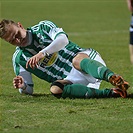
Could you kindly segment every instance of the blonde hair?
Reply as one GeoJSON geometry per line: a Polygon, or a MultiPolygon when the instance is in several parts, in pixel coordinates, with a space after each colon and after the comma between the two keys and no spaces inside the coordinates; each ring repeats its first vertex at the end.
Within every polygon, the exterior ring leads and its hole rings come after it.
{"type": "Polygon", "coordinates": [[[0,23],[0,37],[2,38],[8,30],[8,27],[6,26],[14,24],[17,25],[14,21],[10,20],[3,19],[0,23]]]}

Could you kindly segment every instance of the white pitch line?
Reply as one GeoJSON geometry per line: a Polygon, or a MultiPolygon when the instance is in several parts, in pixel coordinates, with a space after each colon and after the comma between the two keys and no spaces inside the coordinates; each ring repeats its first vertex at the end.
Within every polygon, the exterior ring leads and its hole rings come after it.
{"type": "Polygon", "coordinates": [[[104,34],[118,34],[119,32],[119,34],[123,33],[127,33],[130,31],[128,30],[116,30],[114,31],[104,31],[90,32],[68,32],[67,34],[71,36],[85,36],[94,35],[98,35],[101,34],[99,35],[104,34]]]}

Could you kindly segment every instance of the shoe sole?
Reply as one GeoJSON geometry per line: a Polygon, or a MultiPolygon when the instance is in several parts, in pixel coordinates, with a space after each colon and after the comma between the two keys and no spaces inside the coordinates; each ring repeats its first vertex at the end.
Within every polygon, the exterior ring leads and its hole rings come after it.
{"type": "Polygon", "coordinates": [[[128,82],[126,82],[120,75],[117,75],[113,76],[110,82],[111,84],[120,89],[125,91],[130,87],[128,82]]]}

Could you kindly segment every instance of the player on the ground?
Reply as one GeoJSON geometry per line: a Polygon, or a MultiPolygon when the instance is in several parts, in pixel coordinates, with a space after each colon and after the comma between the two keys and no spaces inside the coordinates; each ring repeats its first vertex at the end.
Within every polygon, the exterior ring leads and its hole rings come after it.
{"type": "Polygon", "coordinates": [[[126,97],[126,91],[130,85],[120,76],[115,74],[111,70],[107,68],[103,60],[98,52],[91,48],[87,49],[82,48],[77,45],[69,40],[67,35],[62,28],[57,27],[53,22],[49,21],[41,21],[36,25],[26,29],[20,23],[16,23],[11,20],[5,20],[5,19],[0,22],[0,37],[10,43],[16,46],[16,50],[13,56],[13,64],[14,70],[17,76],[14,78],[13,83],[15,88],[19,88],[20,93],[24,93],[33,94],[33,83],[32,79],[31,74],[33,74],[42,79],[48,82],[52,83],[50,91],[56,96],[67,97],[82,97],[86,91],[93,97],[94,93],[92,94],[86,90],[86,86],[93,92],[93,90],[99,89],[101,81],[102,80],[109,82],[117,88],[115,89],[111,89],[111,93],[116,93],[122,97],[126,97]]]}

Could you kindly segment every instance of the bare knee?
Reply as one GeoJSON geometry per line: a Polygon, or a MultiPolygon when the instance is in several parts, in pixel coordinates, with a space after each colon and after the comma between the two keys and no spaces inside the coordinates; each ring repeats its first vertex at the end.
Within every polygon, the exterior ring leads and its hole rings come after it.
{"type": "Polygon", "coordinates": [[[58,80],[54,82],[51,84],[50,90],[53,95],[58,98],[60,98],[64,88],[65,83],[66,84],[71,84],[71,82],[67,80],[58,80]]]}
{"type": "Polygon", "coordinates": [[[58,82],[54,82],[54,84],[53,82],[50,88],[51,93],[54,94],[61,94],[63,91],[64,85],[58,82]]]}
{"type": "Polygon", "coordinates": [[[75,69],[80,70],[81,70],[80,67],[80,63],[84,58],[88,58],[88,55],[83,53],[80,53],[78,54],[73,58],[72,63],[75,69]]]}

